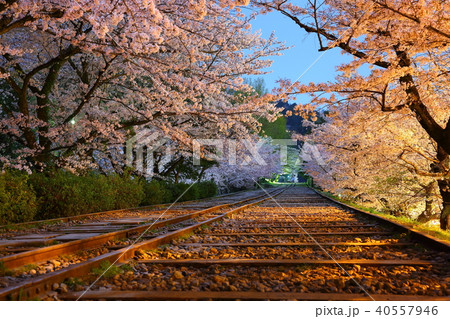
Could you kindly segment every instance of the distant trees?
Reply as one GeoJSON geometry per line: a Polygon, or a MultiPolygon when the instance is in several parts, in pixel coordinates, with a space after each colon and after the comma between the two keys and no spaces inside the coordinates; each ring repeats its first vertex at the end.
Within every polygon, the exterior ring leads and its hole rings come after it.
{"type": "Polygon", "coordinates": [[[277,146],[271,145],[270,140],[256,138],[253,140],[239,140],[230,142],[236,143],[236,153],[230,149],[230,144],[225,145],[223,154],[219,154],[218,165],[210,168],[205,171],[205,179],[212,179],[216,181],[222,192],[227,192],[257,187],[256,183],[262,178],[271,178],[276,174],[280,173],[282,168],[281,164],[279,148],[277,146]],[[254,153],[250,152],[246,147],[253,148],[254,153]],[[244,143],[247,145],[242,145],[244,143]]]}
{"type": "MultiPolygon", "coordinates": [[[[274,139],[286,139],[290,138],[291,134],[287,130],[287,121],[285,116],[281,116],[274,120],[263,117],[257,115],[257,119],[261,124],[260,131],[260,135],[274,139]]],[[[253,88],[254,92],[261,97],[269,93],[265,83],[264,78],[259,77],[255,79],[246,78],[244,82],[253,88]]],[[[275,105],[280,113],[282,114],[285,110],[279,107],[278,108],[279,102],[275,104],[275,105]]]]}
{"type": "MultiPolygon", "coordinates": [[[[449,85],[450,71],[448,63],[450,56],[450,22],[447,2],[438,0],[412,2],[407,0],[394,1],[388,0],[341,0],[320,2],[308,1],[303,5],[299,5],[292,1],[266,0],[255,0],[251,2],[260,8],[262,13],[277,11],[292,20],[302,31],[316,36],[321,52],[335,48],[353,56],[354,60],[338,67],[340,74],[333,83],[310,84],[292,83],[282,80],[280,90],[292,95],[304,93],[312,95],[312,102],[298,106],[297,111],[303,114],[313,112],[319,106],[332,108],[337,112],[345,112],[349,105],[355,103],[369,106],[358,110],[362,112],[376,108],[381,111],[399,115],[390,117],[391,125],[400,129],[402,116],[408,116],[418,125],[416,132],[420,134],[425,133],[432,145],[429,167],[422,167],[413,160],[409,160],[408,170],[419,176],[432,177],[438,185],[442,203],[440,218],[442,229],[450,229],[450,128],[449,85]]],[[[372,113],[365,113],[365,117],[360,117],[360,126],[370,117],[372,113]]],[[[377,156],[375,149],[367,154],[377,156]]],[[[407,153],[401,156],[406,159],[407,153]]]]}

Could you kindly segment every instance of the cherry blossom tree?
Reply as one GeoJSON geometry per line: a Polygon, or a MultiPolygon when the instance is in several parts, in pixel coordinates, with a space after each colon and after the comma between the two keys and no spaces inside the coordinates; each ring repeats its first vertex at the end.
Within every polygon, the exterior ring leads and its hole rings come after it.
{"type": "Polygon", "coordinates": [[[344,109],[336,105],[326,118],[326,122],[322,124],[308,123],[312,128],[311,134],[299,137],[316,151],[312,152],[307,148],[303,155],[305,171],[314,178],[315,183],[324,189],[348,198],[356,199],[361,203],[396,214],[404,214],[426,221],[437,217],[439,193],[435,174],[430,171],[430,166],[438,162],[434,155],[436,150],[433,142],[409,114],[384,113],[375,106],[361,105],[349,102],[344,109]]]}
{"type": "MultiPolygon", "coordinates": [[[[441,228],[446,229],[450,228],[450,112],[448,96],[449,84],[450,32],[449,7],[448,2],[437,0],[410,1],[406,0],[329,0],[322,2],[310,0],[301,5],[293,1],[281,0],[253,1],[263,14],[276,10],[292,20],[302,31],[316,36],[321,52],[336,48],[353,57],[353,61],[338,67],[340,73],[335,82],[309,85],[287,81],[281,81],[281,91],[286,90],[288,94],[308,93],[312,95],[311,103],[299,106],[298,111],[304,113],[313,112],[318,107],[326,107],[338,104],[345,107],[345,101],[357,101],[361,105],[368,104],[375,105],[384,112],[411,115],[435,145],[436,151],[434,157],[438,160],[427,171],[432,171],[437,180],[443,204],[441,215],[441,228]]],[[[398,118],[393,118],[394,123],[398,123],[398,118]]]]}
{"type": "Polygon", "coordinates": [[[266,40],[251,32],[249,18],[240,13],[239,6],[249,4],[244,0],[228,0],[202,1],[180,0],[158,1],[63,0],[59,1],[5,0],[0,3],[0,87],[3,97],[0,112],[0,130],[2,149],[13,149],[14,152],[0,153],[2,164],[19,168],[40,168],[50,165],[78,169],[95,165],[100,159],[119,162],[123,144],[128,138],[144,128],[158,131],[172,140],[182,148],[188,149],[198,135],[245,136],[257,129],[258,123],[254,115],[272,119],[278,115],[269,102],[274,98],[269,95],[244,94],[242,98],[232,93],[252,91],[248,85],[243,84],[242,75],[259,74],[272,63],[264,57],[279,54],[284,47],[277,42],[273,36],[266,40]]]}

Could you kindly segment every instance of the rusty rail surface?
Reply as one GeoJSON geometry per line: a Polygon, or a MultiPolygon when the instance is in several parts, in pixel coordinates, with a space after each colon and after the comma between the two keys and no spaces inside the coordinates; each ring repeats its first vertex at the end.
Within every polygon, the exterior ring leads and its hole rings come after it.
{"type": "MultiPolygon", "coordinates": [[[[271,198],[265,194],[243,200],[238,202],[221,205],[197,212],[188,215],[191,217],[181,216],[186,220],[232,206],[241,205],[247,202],[257,200],[255,202],[238,207],[220,215],[206,220],[190,226],[185,227],[127,247],[98,256],[77,264],[72,265],[66,268],[37,277],[7,288],[0,289],[0,300],[27,300],[40,295],[51,289],[52,284],[62,282],[67,278],[83,276],[90,273],[92,269],[100,265],[100,263],[107,261],[112,263],[119,262],[124,262],[132,258],[137,250],[144,249],[152,249],[169,242],[193,231],[205,225],[208,225],[225,217],[267,200],[271,198]]],[[[56,245],[48,248],[54,248],[58,245],[57,250],[60,255],[62,252],[67,253],[66,249],[75,250],[80,249],[78,245],[83,245],[83,247],[92,246],[89,242],[92,238],[70,242],[67,247],[63,246],[67,244],[56,245]]],[[[94,239],[100,242],[106,242],[103,237],[110,237],[110,233],[94,237],[102,237],[94,239]]],[[[276,196],[285,190],[283,189],[272,190],[270,194],[276,196]]],[[[54,255],[51,249],[42,249],[42,256],[48,253],[54,255]]],[[[148,225],[136,227],[143,231],[148,227],[148,225]]],[[[27,257],[27,253],[23,253],[25,258],[33,259],[32,254],[27,257]]],[[[14,258],[9,259],[2,259],[14,264],[14,258]]],[[[128,229],[120,233],[130,232],[133,229],[128,229]]],[[[163,221],[164,226],[168,221],[163,221]]]]}
{"type": "Polygon", "coordinates": [[[414,229],[405,225],[401,224],[389,219],[348,205],[328,196],[317,190],[313,188],[310,188],[314,191],[319,195],[347,209],[366,215],[383,223],[394,227],[399,230],[403,231],[407,233],[413,238],[417,241],[427,246],[441,251],[450,252],[450,242],[433,237],[423,232],[414,229]]]}
{"type": "MultiPolygon", "coordinates": [[[[273,223],[278,223],[285,218],[276,205],[271,212],[269,205],[267,210],[246,211],[246,215],[236,221],[228,220],[226,225],[216,223],[213,229],[206,229],[196,233],[192,241],[171,243],[174,250],[167,245],[160,253],[151,252],[146,259],[138,259],[136,268],[138,272],[154,270],[163,274],[162,280],[169,280],[165,269],[169,269],[173,274],[179,268],[188,279],[196,275],[201,280],[207,283],[203,288],[215,281],[213,275],[217,270],[224,271],[225,275],[230,272],[224,270],[232,270],[232,274],[243,270],[238,276],[252,276],[260,271],[265,273],[271,271],[272,267],[281,267],[280,271],[284,272],[291,268],[285,267],[316,267],[323,266],[327,267],[334,266],[338,268],[348,266],[357,268],[368,267],[379,269],[383,274],[387,266],[402,269],[406,267],[415,272],[422,268],[423,276],[427,277],[427,270],[436,267],[442,269],[442,257],[429,259],[426,254],[417,253],[423,248],[413,242],[396,242],[395,238],[407,238],[407,229],[391,223],[377,222],[373,225],[375,216],[364,214],[365,217],[360,216],[359,212],[352,209],[349,213],[341,209],[342,216],[352,215],[354,219],[384,229],[386,225],[389,231],[357,231],[361,224],[348,224],[349,231],[311,232],[304,234],[297,232],[289,232],[290,226],[286,227],[285,232],[260,232],[258,225],[260,221],[258,216],[270,215],[273,223]],[[318,259],[314,254],[306,253],[304,257],[292,257],[287,259],[279,254],[270,255],[267,251],[261,252],[261,257],[253,254],[251,258],[242,257],[241,252],[237,251],[228,251],[227,247],[255,247],[257,252],[258,247],[276,247],[274,246],[309,247],[333,247],[337,246],[350,247],[366,247],[366,252],[377,246],[397,248],[401,250],[394,250],[392,254],[386,254],[381,249],[380,257],[360,257],[358,252],[346,256],[345,252],[340,258],[324,255],[318,259]],[[347,236],[365,235],[369,242],[354,241],[350,242],[343,241],[339,242],[296,242],[299,238],[319,236],[323,241],[330,235],[347,236]],[[197,251],[185,251],[191,247],[195,248],[204,247],[223,247],[219,254],[216,248],[213,257],[208,249],[209,255],[203,256],[197,251]],[[271,242],[274,238],[281,236],[295,236],[288,242],[271,242]],[[179,247],[183,247],[183,253],[175,258],[166,254],[177,252],[179,247]],[[238,231],[251,220],[255,223],[254,227],[244,227],[246,232],[238,231]],[[407,253],[406,257],[397,257],[396,251],[407,253]],[[373,235],[389,236],[379,241],[379,237],[372,238],[373,235]],[[270,242],[259,240],[264,237],[270,238],[270,242]],[[221,237],[228,237],[223,243],[221,237]],[[188,257],[182,255],[189,252],[188,257]],[[403,251],[403,247],[410,249],[403,251]]],[[[83,295],[83,299],[94,300],[237,300],[333,300],[397,300],[450,300],[450,296],[445,295],[412,295],[404,292],[400,293],[396,290],[403,286],[402,280],[394,282],[395,286],[386,290],[373,290],[386,292],[382,294],[378,293],[364,294],[352,289],[341,293],[315,292],[320,290],[313,290],[307,293],[294,291],[289,292],[271,291],[247,291],[248,285],[241,286],[241,291],[235,287],[229,292],[226,287],[219,286],[220,291],[215,291],[216,287],[206,291],[191,290],[189,281],[180,282],[174,280],[179,284],[163,288],[159,290],[153,291],[152,280],[147,283],[149,291],[132,290],[108,291],[91,291],[83,295]]],[[[313,226],[308,227],[310,221],[301,218],[308,214],[325,216],[321,210],[305,214],[293,211],[291,214],[303,220],[296,226],[302,230],[312,228],[326,228],[330,225],[313,226]]],[[[72,300],[80,297],[82,293],[70,292],[61,296],[62,300],[72,300]]],[[[324,197],[324,204],[335,207],[334,202],[324,197]]],[[[297,204],[302,204],[310,199],[299,196],[297,204]]],[[[170,243],[171,237],[160,243],[166,244],[170,243]]],[[[289,204],[296,203],[288,198],[285,202],[289,204]]],[[[327,210],[329,216],[333,216],[333,210],[327,210]]],[[[147,246],[143,249],[153,249],[153,246],[147,246]]],[[[320,203],[320,200],[314,199],[313,203],[320,203]]],[[[262,228],[271,228],[265,224],[262,228]]],[[[335,228],[340,226],[331,225],[331,228],[335,228]]],[[[360,278],[365,279],[364,273],[360,278]]],[[[198,284],[193,287],[198,289],[198,284]]],[[[215,222],[211,219],[209,223],[215,222]]]]}
{"type": "MultiPolygon", "coordinates": [[[[342,225],[329,225],[306,218],[299,223],[307,223],[303,227],[296,221],[298,227],[308,229],[308,236],[321,236],[320,247],[364,247],[369,250],[380,245],[383,258],[368,257],[359,253],[344,255],[335,260],[330,255],[317,259],[317,255],[306,254],[289,257],[278,255],[267,256],[247,258],[236,250],[235,259],[223,255],[190,257],[177,259],[166,259],[165,255],[148,255],[147,259],[139,259],[145,251],[153,250],[163,245],[172,243],[174,248],[219,247],[264,247],[285,246],[310,248],[319,246],[317,242],[297,242],[298,238],[304,240],[305,234],[289,231],[293,226],[286,226],[286,232],[264,232],[244,226],[245,232],[236,232],[235,224],[239,230],[245,222],[262,220],[259,216],[264,212],[274,217],[272,223],[286,223],[281,213],[267,200],[284,192],[287,188],[273,190],[270,194],[265,194],[237,202],[218,206],[230,207],[230,210],[196,223],[126,247],[118,246],[116,250],[57,271],[40,276],[10,287],[0,290],[0,300],[24,300],[43,295],[52,288],[52,284],[62,282],[67,278],[85,276],[105,261],[112,263],[125,263],[134,258],[136,269],[160,269],[183,267],[187,269],[199,269],[199,276],[205,276],[203,269],[212,266],[231,267],[237,271],[248,266],[254,272],[257,267],[311,267],[325,267],[325,270],[332,266],[363,267],[371,267],[383,271],[384,267],[416,267],[425,273],[423,278],[428,279],[427,269],[442,270],[442,259],[429,258],[429,255],[415,252],[416,245],[421,250],[420,244],[404,239],[397,242],[389,235],[401,235],[397,238],[410,234],[412,238],[439,251],[440,256],[448,257],[448,244],[441,242],[402,225],[373,214],[362,211],[341,203],[316,192],[323,199],[311,198],[293,192],[298,198],[298,204],[310,203],[322,203],[331,208],[327,213],[310,211],[309,215],[332,216],[337,205],[343,207],[341,219],[333,217],[330,222],[339,221],[342,225]],[[296,236],[287,242],[265,242],[259,239],[265,236],[271,237],[296,236]],[[347,235],[355,236],[360,235],[366,236],[366,242],[353,240],[347,243],[347,235]],[[255,211],[247,209],[264,202],[265,209],[255,211]],[[246,239],[239,236],[255,236],[255,242],[238,242],[246,239]],[[180,242],[179,238],[187,238],[195,232],[196,237],[192,241],[180,242]],[[328,232],[323,231],[309,232],[310,228],[328,228],[332,230],[328,232]],[[246,212],[224,222],[216,223],[224,218],[242,212],[246,212]],[[345,236],[340,240],[328,240],[330,235],[345,236]],[[352,218],[365,224],[344,222],[353,220],[347,216],[363,216],[352,218]],[[362,231],[356,228],[374,226],[374,230],[362,231]],[[396,251],[406,252],[406,257],[397,258],[396,251]],[[355,227],[344,232],[337,227],[355,227]],[[372,235],[390,236],[385,241],[384,237],[375,237],[374,241],[372,235]],[[390,255],[384,251],[390,248],[394,249],[390,255]],[[213,228],[203,227],[214,224],[213,228]],[[199,236],[204,236],[199,243],[199,236]],[[224,236],[230,237],[223,241],[224,236]],[[244,223],[239,223],[241,217],[244,223]]],[[[375,290],[369,295],[360,293],[356,290],[343,290],[339,294],[332,290],[290,291],[246,291],[244,285],[241,291],[190,291],[183,285],[183,291],[157,290],[149,285],[149,290],[129,290],[74,292],[63,293],[58,296],[60,300],[77,300],[81,297],[85,300],[253,300],[373,300],[450,300],[447,292],[442,296],[412,295],[413,290],[405,290],[410,293],[400,294],[396,289],[404,284],[398,280],[393,282],[397,288],[380,290],[375,290]]],[[[188,219],[207,214],[211,208],[175,218],[184,218],[188,219]]],[[[297,202],[291,200],[289,192],[285,203],[290,204],[297,202]]],[[[309,214],[292,213],[300,219],[309,214]]],[[[271,228],[269,224],[259,228],[271,228]]],[[[135,227],[140,229],[149,225],[135,227]]],[[[245,271],[239,274],[246,276],[245,271]]],[[[167,223],[170,219],[160,223],[167,223]]],[[[128,228],[125,232],[133,230],[128,228]]],[[[360,278],[365,278],[363,273],[360,278]]]]}
{"type": "MultiPolygon", "coordinates": [[[[157,208],[162,208],[169,207],[172,203],[164,203],[162,204],[158,204],[143,206],[113,210],[97,212],[64,217],[49,219],[17,223],[12,224],[0,225],[0,230],[5,229],[9,227],[33,226],[33,225],[37,226],[45,224],[50,224],[60,222],[68,222],[77,220],[81,220],[85,218],[104,215],[133,211],[147,210],[157,208]]],[[[218,196],[199,199],[179,202],[175,203],[177,205],[200,202],[211,199],[221,198],[235,195],[246,191],[240,191],[226,194],[218,195],[218,196]]]]}

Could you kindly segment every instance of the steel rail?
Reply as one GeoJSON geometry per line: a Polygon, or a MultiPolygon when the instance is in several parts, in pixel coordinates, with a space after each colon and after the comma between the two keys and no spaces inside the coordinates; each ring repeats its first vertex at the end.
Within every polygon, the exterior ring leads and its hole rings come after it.
{"type": "Polygon", "coordinates": [[[397,229],[407,233],[414,239],[418,242],[423,244],[427,246],[441,251],[450,252],[450,242],[433,237],[423,232],[414,229],[410,227],[396,222],[384,217],[362,210],[343,203],[328,196],[317,190],[313,188],[310,188],[319,195],[339,205],[340,206],[350,210],[370,217],[386,225],[392,226],[397,229]]]}
{"type": "MultiPolygon", "coordinates": [[[[202,226],[211,224],[232,214],[245,210],[245,209],[271,199],[272,198],[265,194],[238,202],[234,205],[241,205],[246,202],[254,200],[257,201],[240,206],[222,214],[197,223],[156,237],[124,248],[101,255],[80,263],[72,265],[66,268],[40,276],[0,290],[0,300],[27,300],[40,295],[51,289],[53,283],[59,283],[68,278],[81,276],[89,274],[94,267],[98,267],[103,262],[124,262],[134,257],[135,252],[139,250],[152,249],[169,242],[184,235],[191,233],[202,226]]],[[[271,192],[271,196],[276,196],[283,192],[285,188],[281,189],[276,189],[271,192]]],[[[229,207],[233,204],[225,204],[229,207]]]]}
{"type": "MultiPolygon", "coordinates": [[[[368,301],[373,300],[363,294],[337,293],[312,293],[290,292],[269,292],[247,291],[150,291],[90,291],[83,295],[83,300],[105,300],[140,301],[173,300],[171,301],[182,300],[291,300],[314,301],[326,301],[330,300],[337,301],[368,301]]],[[[421,295],[394,295],[372,294],[375,300],[380,301],[449,301],[450,297],[436,297],[421,295]]],[[[78,300],[82,293],[80,292],[70,292],[60,296],[61,300],[78,300]]]]}
{"type": "Polygon", "coordinates": [[[233,258],[231,259],[151,259],[139,260],[138,263],[143,264],[158,264],[170,266],[183,266],[206,267],[213,265],[230,266],[228,265],[237,266],[290,266],[313,265],[336,265],[337,262],[341,265],[352,265],[377,266],[391,266],[395,265],[414,266],[425,266],[437,264],[436,262],[424,260],[410,260],[406,259],[384,260],[354,259],[339,259],[335,260],[321,259],[313,260],[315,259],[239,259],[233,258]]]}
{"type": "MultiPolygon", "coordinates": [[[[171,203],[164,203],[162,204],[158,204],[128,208],[90,213],[71,216],[49,219],[10,224],[0,225],[0,230],[10,227],[39,225],[60,222],[68,222],[96,216],[133,211],[147,210],[155,208],[162,208],[167,207],[171,205],[171,203]]],[[[245,190],[232,193],[224,194],[217,196],[200,199],[178,202],[176,205],[186,204],[200,202],[207,200],[226,197],[235,195],[241,193],[245,192],[245,190]]]]}
{"type": "MultiPolygon", "coordinates": [[[[424,300],[450,300],[449,296],[442,297],[438,296],[408,295],[374,294],[370,297],[357,293],[338,293],[268,292],[246,291],[191,291],[187,290],[179,291],[162,290],[154,291],[115,291],[107,292],[93,291],[83,297],[87,299],[126,300],[231,300],[239,299],[252,300],[284,300],[288,299],[303,300],[374,300],[424,300]]],[[[182,267],[208,267],[212,266],[231,267],[279,267],[309,265],[325,266],[340,265],[356,265],[370,267],[403,266],[429,266],[440,265],[442,261],[415,259],[359,259],[338,259],[334,260],[308,259],[269,259],[265,257],[260,259],[230,258],[225,257],[219,258],[214,258],[148,259],[138,260],[138,264],[145,265],[160,265],[164,267],[169,266],[177,268],[182,267]]],[[[216,247],[220,246],[227,247],[302,246],[317,246],[317,243],[253,243],[225,242],[217,243],[199,242],[174,244],[179,247],[216,247]]],[[[209,236],[217,237],[224,236],[271,236],[297,235],[301,233],[217,233],[212,230],[200,233],[202,237],[209,236]]],[[[415,244],[410,242],[390,243],[362,243],[331,243],[323,243],[324,246],[390,246],[395,247],[414,246],[415,244]]],[[[312,232],[311,235],[358,235],[365,234],[369,235],[390,234],[395,234],[391,232],[348,232],[324,233],[312,232]]],[[[62,296],[65,301],[75,297],[78,293],[70,293],[62,296]]],[[[393,227],[403,233],[406,229],[393,227]]],[[[249,217],[254,216],[258,214],[250,212],[249,217]]],[[[273,216],[270,212],[267,216],[273,216]]],[[[389,222],[388,226],[394,226],[389,222]]]]}
{"type": "Polygon", "coordinates": [[[235,203],[231,203],[215,206],[195,212],[161,221],[154,223],[148,223],[138,226],[118,231],[109,232],[104,234],[91,236],[91,237],[71,241],[46,247],[39,248],[11,255],[0,257],[0,263],[8,269],[12,269],[24,266],[28,264],[37,263],[51,259],[63,254],[70,254],[82,250],[92,249],[100,246],[111,240],[116,240],[130,237],[130,235],[140,234],[145,231],[149,231],[178,223],[220,210],[235,205],[239,205],[249,201],[263,197],[265,194],[243,200],[235,203]]]}
{"type": "MultiPolygon", "coordinates": [[[[434,296],[401,294],[393,295],[392,290],[385,294],[371,294],[371,298],[361,293],[307,292],[295,292],[223,291],[192,291],[188,290],[178,291],[161,290],[153,291],[121,291],[112,291],[69,292],[58,296],[62,300],[77,300],[82,296],[84,300],[237,300],[374,300],[439,300],[450,300],[450,296],[434,296]]],[[[84,276],[104,261],[124,263],[135,257],[135,252],[141,250],[150,250],[155,249],[162,245],[171,243],[173,240],[192,233],[206,225],[210,225],[232,214],[238,213],[270,199],[271,195],[254,197],[255,202],[234,208],[229,211],[185,227],[127,247],[117,247],[117,250],[45,275],[6,289],[0,290],[0,299],[28,299],[42,294],[51,289],[52,282],[62,282],[65,278],[84,276]]],[[[207,267],[214,265],[225,267],[257,267],[261,266],[270,267],[285,267],[306,265],[329,266],[336,265],[336,262],[343,265],[359,265],[364,267],[411,266],[427,267],[441,264],[440,259],[433,260],[411,259],[352,259],[351,254],[348,259],[327,260],[319,259],[259,259],[233,258],[207,259],[203,258],[185,259],[141,259],[136,262],[142,265],[155,265],[179,267],[207,267]]],[[[260,247],[287,246],[308,247],[317,246],[317,243],[307,242],[270,243],[248,242],[222,242],[208,243],[189,242],[173,244],[181,247],[260,247]]],[[[321,246],[367,246],[368,248],[376,246],[385,247],[399,247],[416,246],[414,242],[330,242],[320,243],[321,246]]],[[[346,208],[351,209],[352,213],[359,216],[363,212],[372,221],[374,216],[380,222],[402,233],[410,233],[408,228],[379,216],[361,211],[317,193],[322,197],[346,208]]],[[[271,236],[298,235],[302,233],[215,233],[208,230],[200,234],[212,236],[245,236],[261,235],[271,236]]],[[[362,232],[312,232],[311,235],[366,235],[393,234],[393,232],[362,232]]],[[[273,191],[274,196],[281,194],[285,189],[273,191]]],[[[438,245],[439,250],[449,251],[438,245]]]]}
{"type": "MultiPolygon", "coordinates": [[[[297,235],[304,236],[309,236],[301,231],[298,232],[280,232],[268,233],[270,232],[260,233],[245,232],[239,233],[207,233],[203,234],[206,236],[210,235],[211,236],[221,236],[219,237],[228,236],[299,236],[297,235]]],[[[365,231],[361,232],[357,231],[355,232],[308,232],[312,235],[323,236],[333,236],[337,235],[341,236],[364,235],[392,235],[393,232],[369,231],[365,231]]]]}
{"type": "MultiPolygon", "coordinates": [[[[285,242],[275,243],[271,242],[253,243],[246,243],[248,242],[240,243],[220,242],[218,243],[180,243],[179,246],[182,247],[310,247],[319,248],[316,243],[312,242],[285,242]]],[[[345,247],[364,247],[375,246],[398,247],[404,247],[417,245],[416,243],[408,242],[397,243],[357,242],[321,242],[320,245],[330,247],[338,246],[345,247]]],[[[118,245],[114,246],[109,246],[108,248],[120,249],[128,246],[126,245],[118,245]]]]}

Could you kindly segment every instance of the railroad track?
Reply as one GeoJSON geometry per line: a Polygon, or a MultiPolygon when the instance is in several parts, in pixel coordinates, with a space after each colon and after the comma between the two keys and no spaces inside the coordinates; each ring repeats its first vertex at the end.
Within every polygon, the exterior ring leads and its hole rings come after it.
{"type": "Polygon", "coordinates": [[[111,237],[117,233],[124,235],[128,234],[124,230],[132,232],[148,228],[148,224],[156,223],[153,228],[159,228],[163,225],[169,225],[179,221],[189,214],[202,210],[222,206],[226,208],[227,204],[262,195],[263,191],[250,191],[245,193],[241,192],[219,196],[214,198],[176,203],[175,205],[167,204],[110,211],[46,220],[0,226],[0,261],[5,267],[16,267],[21,265],[16,253],[34,250],[38,247],[47,246],[89,238],[108,233],[111,237]],[[14,254],[14,262],[10,263],[13,258],[1,258],[14,254]]]}
{"type": "Polygon", "coordinates": [[[130,208],[107,211],[70,216],[51,219],[33,221],[4,225],[0,225],[0,238],[1,238],[12,229],[23,230],[41,228],[47,228],[46,226],[57,226],[65,225],[65,223],[74,223],[86,221],[94,221],[124,218],[131,217],[136,220],[136,215],[143,215],[148,218],[148,212],[158,212],[168,207],[187,210],[188,209],[197,209],[201,207],[207,208],[222,203],[227,203],[230,199],[241,196],[248,196],[250,192],[248,191],[240,191],[238,192],[221,195],[210,198],[186,201],[177,203],[174,206],[172,203],[160,204],[130,208]],[[245,192],[247,195],[242,195],[245,192]]]}
{"type": "MultiPolygon", "coordinates": [[[[74,222],[61,219],[56,226],[44,228],[34,228],[8,233],[3,233],[3,238],[0,242],[0,299],[7,300],[27,299],[43,296],[60,282],[70,277],[88,274],[92,268],[106,261],[111,262],[132,257],[136,250],[154,245],[183,233],[185,229],[194,228],[231,210],[238,210],[268,197],[265,190],[242,192],[201,201],[195,201],[180,203],[169,208],[164,211],[151,209],[123,210],[118,216],[116,211],[93,214],[96,218],[91,220],[92,214],[84,215],[88,219],[74,222]]],[[[283,190],[275,189],[269,192],[276,195],[283,190]]]]}
{"type": "Polygon", "coordinates": [[[341,206],[307,188],[297,187],[287,189],[274,200],[267,200],[256,205],[247,205],[210,218],[167,235],[162,235],[136,250],[134,255],[123,259],[126,265],[121,271],[109,273],[99,280],[95,275],[80,277],[78,284],[71,284],[67,293],[59,293],[56,298],[64,300],[172,300],[450,300],[449,246],[443,242],[433,242],[411,234],[409,230],[400,226],[350,208],[341,206]]]}

